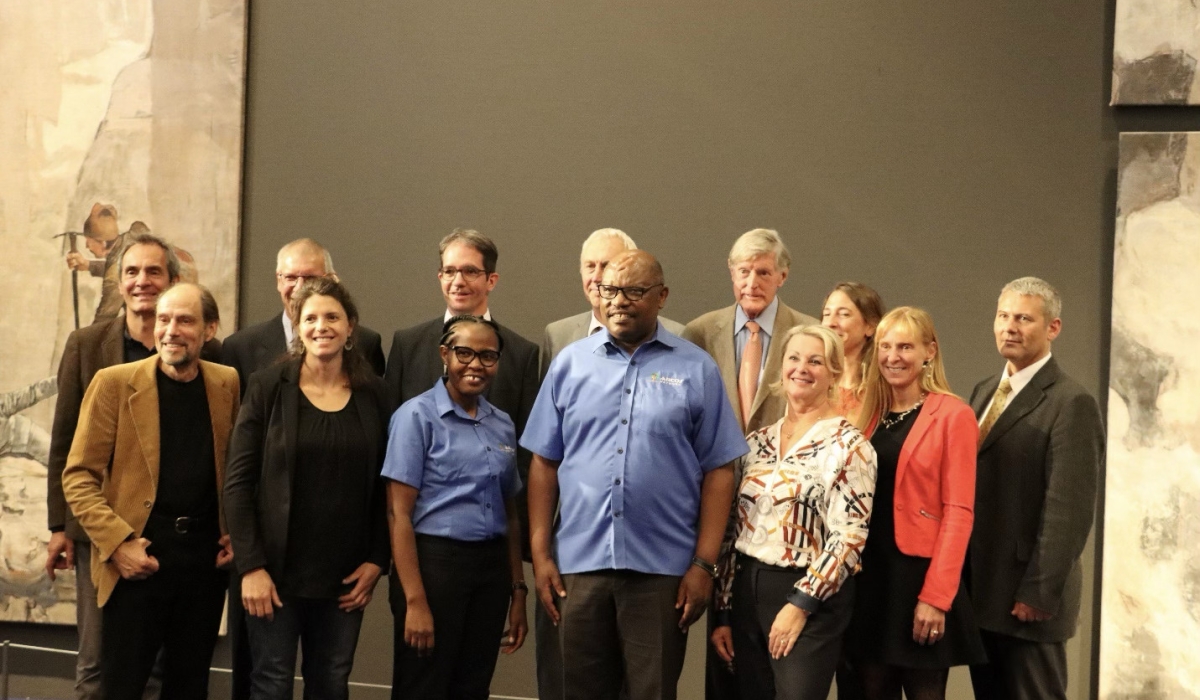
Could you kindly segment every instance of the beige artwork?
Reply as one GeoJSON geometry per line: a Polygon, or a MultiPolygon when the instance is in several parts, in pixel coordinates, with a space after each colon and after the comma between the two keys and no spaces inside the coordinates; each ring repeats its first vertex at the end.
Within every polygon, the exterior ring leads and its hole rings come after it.
{"type": "Polygon", "coordinates": [[[66,337],[75,328],[77,307],[80,325],[120,312],[114,270],[105,262],[126,232],[147,230],[168,240],[181,254],[186,272],[213,290],[222,311],[222,337],[232,330],[236,318],[246,30],[246,0],[64,0],[53,2],[0,1],[0,147],[0,293],[5,343],[0,344],[0,561],[0,620],[74,624],[74,574],[61,575],[52,584],[43,570],[47,544],[45,451],[54,408],[55,376],[66,337]],[[73,276],[67,266],[71,237],[82,263],[73,276]]]}
{"type": "Polygon", "coordinates": [[[1197,69],[1197,62],[1200,58],[1200,4],[1195,0],[1117,0],[1114,36],[1114,55],[1111,105],[1177,105],[1200,104],[1200,73],[1197,69]]]}

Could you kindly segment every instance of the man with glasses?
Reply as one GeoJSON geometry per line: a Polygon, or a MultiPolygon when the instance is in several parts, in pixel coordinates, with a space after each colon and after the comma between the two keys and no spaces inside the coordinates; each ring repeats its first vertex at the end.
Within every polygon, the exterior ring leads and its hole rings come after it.
{"type": "MultiPolygon", "coordinates": [[[[276,284],[282,303],[282,311],[267,321],[239,330],[226,339],[222,347],[221,363],[236,369],[240,379],[241,394],[245,393],[251,374],[284,358],[294,339],[291,302],[294,292],[305,280],[328,276],[337,278],[331,255],[320,243],[308,238],[300,238],[284,245],[277,254],[276,284]]],[[[250,696],[251,661],[240,592],[240,577],[233,576],[230,583],[229,610],[232,669],[232,700],[247,700],[250,696]]],[[[380,334],[360,324],[355,329],[355,340],[377,375],[383,375],[385,367],[380,334]]]]}
{"type": "Polygon", "coordinates": [[[609,263],[600,286],[606,330],[565,347],[550,366],[520,445],[534,453],[528,480],[531,534],[537,595],[547,614],[558,624],[562,653],[564,696],[567,700],[615,700],[625,687],[630,700],[674,699],[685,653],[687,628],[703,613],[711,594],[713,574],[733,495],[733,462],[749,450],[724,390],[716,364],[707,354],[666,330],[657,317],[669,294],[660,265],[649,253],[634,250],[621,253],[609,263]],[[557,526],[553,523],[557,505],[561,516],[557,526]]]}

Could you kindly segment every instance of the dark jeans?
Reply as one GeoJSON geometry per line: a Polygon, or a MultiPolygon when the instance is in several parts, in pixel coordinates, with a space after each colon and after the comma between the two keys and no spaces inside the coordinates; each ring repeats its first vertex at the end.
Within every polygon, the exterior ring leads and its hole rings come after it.
{"type": "Polygon", "coordinates": [[[434,623],[434,647],[430,656],[420,657],[403,641],[407,604],[398,576],[392,577],[389,596],[394,616],[394,639],[393,700],[487,700],[509,608],[512,577],[506,542],[503,538],[480,543],[466,542],[417,534],[417,553],[422,580],[434,623]]]}
{"type": "Polygon", "coordinates": [[[183,544],[164,537],[155,539],[149,553],[159,558],[160,570],[142,581],[120,580],[102,610],[101,686],[105,700],[141,700],[157,656],[162,651],[162,697],[172,700],[204,700],[207,696],[209,669],[218,634],[228,576],[215,568],[216,539],[215,535],[183,544]]]}
{"type": "Polygon", "coordinates": [[[247,616],[241,598],[241,577],[235,573],[231,575],[230,580],[227,608],[228,628],[227,632],[230,648],[231,678],[231,693],[230,700],[250,700],[252,660],[247,628],[247,616]]]}
{"type": "Polygon", "coordinates": [[[1043,643],[1025,640],[1002,634],[981,630],[981,635],[988,658],[988,663],[972,665],[970,669],[975,695],[978,700],[1040,700],[1044,699],[1065,700],[1067,685],[1067,662],[1064,642],[1043,643]]]}
{"type": "Polygon", "coordinates": [[[349,696],[348,683],[363,618],[363,611],[346,612],[339,609],[337,599],[308,599],[283,597],[284,606],[275,610],[273,620],[249,616],[245,618],[253,662],[250,696],[253,700],[290,700],[293,696],[293,683],[298,641],[302,648],[302,676],[304,680],[304,699],[309,700],[346,700],[349,696]]]}

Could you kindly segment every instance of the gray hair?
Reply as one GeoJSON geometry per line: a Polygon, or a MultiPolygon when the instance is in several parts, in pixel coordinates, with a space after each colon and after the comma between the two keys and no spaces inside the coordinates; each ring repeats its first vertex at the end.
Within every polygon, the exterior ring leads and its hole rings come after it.
{"type": "Polygon", "coordinates": [[[457,228],[441,240],[438,247],[439,259],[439,266],[446,249],[455,242],[460,242],[478,251],[483,258],[484,268],[485,273],[489,275],[495,272],[498,259],[498,250],[494,242],[488,237],[473,229],[457,228]]]}
{"type": "Polygon", "coordinates": [[[591,233],[584,242],[581,248],[581,251],[594,241],[605,239],[617,239],[621,241],[624,246],[625,250],[636,250],[637,246],[633,239],[624,232],[615,228],[602,228],[591,233]]]}
{"type": "Polygon", "coordinates": [[[285,244],[279,251],[277,255],[277,272],[281,266],[285,255],[292,252],[301,252],[323,256],[326,275],[334,275],[335,271],[331,254],[324,246],[310,238],[300,238],[285,244]]]}
{"type": "Polygon", "coordinates": [[[781,271],[786,271],[790,269],[791,259],[790,254],[777,231],[769,229],[758,228],[749,231],[740,236],[734,244],[729,254],[728,263],[731,267],[739,263],[744,262],[763,255],[773,255],[777,269],[781,271]]]}
{"type": "Polygon", "coordinates": [[[127,234],[118,258],[118,272],[123,266],[123,260],[127,252],[135,245],[151,245],[160,247],[164,252],[166,256],[168,277],[172,284],[179,280],[181,272],[181,264],[172,246],[163,239],[150,233],[139,233],[131,235],[127,234]]]}
{"type": "Polygon", "coordinates": [[[1041,298],[1043,302],[1043,308],[1047,323],[1061,317],[1062,305],[1061,297],[1058,291],[1047,282],[1037,277],[1028,276],[1011,281],[1002,288],[1001,295],[1011,292],[1023,296],[1036,296],[1041,298]]]}

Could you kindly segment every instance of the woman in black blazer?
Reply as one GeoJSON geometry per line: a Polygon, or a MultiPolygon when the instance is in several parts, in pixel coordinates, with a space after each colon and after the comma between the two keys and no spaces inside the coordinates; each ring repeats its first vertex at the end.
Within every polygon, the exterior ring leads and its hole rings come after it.
{"type": "Polygon", "coordinates": [[[253,662],[251,696],[254,700],[291,698],[298,641],[304,646],[302,673],[307,697],[344,699],[364,610],[389,556],[384,489],[379,478],[386,445],[390,408],[386,384],[374,374],[353,343],[359,315],[343,285],[325,277],[306,281],[295,296],[293,358],[252,375],[231,441],[225,486],[225,514],[234,549],[253,662]]]}

